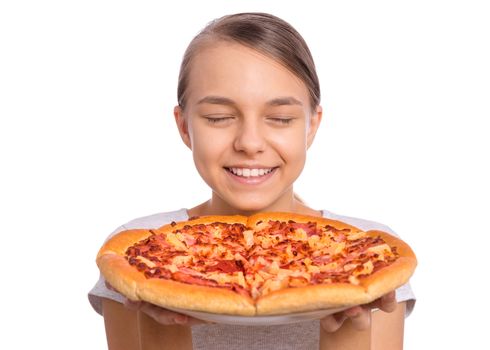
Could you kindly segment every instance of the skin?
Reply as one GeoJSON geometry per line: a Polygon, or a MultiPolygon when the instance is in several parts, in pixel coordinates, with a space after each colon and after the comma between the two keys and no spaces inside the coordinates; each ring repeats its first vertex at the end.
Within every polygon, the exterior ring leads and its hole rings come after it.
{"type": "MultiPolygon", "coordinates": [[[[211,199],[187,211],[189,216],[238,214],[247,215],[265,211],[282,211],[321,216],[321,212],[308,207],[294,197],[293,184],[302,172],[305,163],[307,150],[311,146],[322,118],[322,107],[310,105],[308,90],[301,80],[276,61],[242,45],[226,42],[218,42],[204,47],[194,58],[191,69],[185,111],[177,105],[174,110],[175,119],[182,140],[192,152],[196,167],[200,175],[212,190],[211,199]],[[258,185],[241,184],[234,180],[225,168],[241,164],[260,164],[266,167],[278,167],[268,181],[258,185]]],[[[320,321],[325,332],[336,332],[348,319],[354,329],[363,330],[370,328],[373,307],[389,313],[394,311],[397,306],[394,291],[368,305],[357,306],[340,313],[328,316],[320,321]]],[[[130,309],[143,311],[158,322],[167,325],[173,324],[190,325],[204,323],[199,320],[146,303],[126,301],[125,305],[130,309]]]]}

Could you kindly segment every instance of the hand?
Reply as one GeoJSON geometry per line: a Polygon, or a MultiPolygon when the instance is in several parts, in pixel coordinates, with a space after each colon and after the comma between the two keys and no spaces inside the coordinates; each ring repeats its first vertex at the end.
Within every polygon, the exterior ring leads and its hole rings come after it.
{"type": "Polygon", "coordinates": [[[143,312],[152,318],[157,322],[163,325],[174,325],[176,324],[181,325],[190,326],[198,324],[209,324],[213,322],[210,322],[194,318],[190,316],[182,314],[172,311],[166,309],[147,302],[141,301],[132,301],[126,298],[124,305],[128,308],[132,310],[137,310],[143,312]]]}
{"type": "Polygon", "coordinates": [[[371,313],[372,309],[377,308],[385,312],[393,312],[396,308],[397,304],[394,290],[369,304],[355,306],[344,311],[327,316],[320,321],[322,328],[327,332],[335,332],[340,328],[346,319],[350,319],[354,327],[358,330],[364,330],[368,329],[371,323],[371,313]]]}
{"type": "MultiPolygon", "coordinates": [[[[152,318],[157,322],[163,325],[174,325],[176,324],[181,325],[190,326],[198,324],[208,324],[213,323],[202,320],[194,318],[190,316],[171,311],[152,304],[147,302],[139,301],[132,301],[128,299],[125,299],[124,306],[131,310],[143,312],[152,318]]],[[[107,282],[105,282],[106,287],[109,289],[117,292],[118,291],[107,282]]]]}

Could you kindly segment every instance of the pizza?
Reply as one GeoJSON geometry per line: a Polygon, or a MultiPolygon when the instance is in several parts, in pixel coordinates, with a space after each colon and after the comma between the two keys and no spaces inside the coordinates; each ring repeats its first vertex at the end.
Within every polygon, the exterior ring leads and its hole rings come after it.
{"type": "Polygon", "coordinates": [[[136,229],[123,231],[110,238],[102,247],[97,256],[97,264],[103,276],[116,290],[131,300],[142,300],[164,307],[242,316],[274,315],[366,304],[406,283],[414,272],[417,263],[414,253],[405,242],[385,232],[376,230],[365,231],[345,223],[320,217],[302,215],[290,213],[275,213],[269,212],[247,216],[204,216],[191,218],[187,221],[172,222],[157,229],[136,229]]]}

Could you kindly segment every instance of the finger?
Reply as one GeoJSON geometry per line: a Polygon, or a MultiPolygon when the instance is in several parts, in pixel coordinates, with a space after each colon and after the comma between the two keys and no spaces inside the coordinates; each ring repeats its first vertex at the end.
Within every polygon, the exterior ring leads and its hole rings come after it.
{"type": "Polygon", "coordinates": [[[143,312],[152,318],[159,323],[164,325],[179,324],[185,324],[187,321],[187,316],[168,310],[159,307],[148,303],[142,303],[139,310],[143,312]]]}
{"type": "Polygon", "coordinates": [[[327,316],[322,319],[321,319],[320,323],[323,329],[327,332],[335,332],[340,328],[347,317],[344,312],[340,312],[332,315],[327,316]]]}
{"type": "Polygon", "coordinates": [[[125,299],[123,305],[124,303],[124,306],[131,310],[137,310],[141,307],[142,303],[141,301],[133,301],[129,299],[125,299]]]}
{"type": "Polygon", "coordinates": [[[117,293],[117,290],[110,284],[106,281],[105,280],[105,284],[106,288],[112,291],[116,291],[117,293]]]}
{"type": "Polygon", "coordinates": [[[172,325],[176,324],[189,326],[197,324],[213,323],[191,317],[191,316],[186,315],[171,311],[149,303],[142,302],[139,307],[140,310],[145,313],[159,323],[165,325],[172,325]]]}
{"type": "Polygon", "coordinates": [[[133,301],[129,299],[125,299],[124,306],[131,310],[140,310],[158,322],[166,325],[173,324],[187,325],[189,326],[199,324],[215,324],[215,322],[208,321],[197,319],[192,317],[177,313],[171,311],[142,301],[133,301]]]}
{"type": "Polygon", "coordinates": [[[394,312],[397,306],[396,295],[395,291],[392,292],[387,294],[381,297],[380,308],[383,311],[388,312],[394,312]]]}
{"type": "Polygon", "coordinates": [[[371,310],[372,309],[358,306],[345,311],[345,313],[350,319],[354,328],[361,331],[369,328],[371,324],[371,310]]]}
{"type": "Polygon", "coordinates": [[[376,308],[381,310],[385,312],[392,312],[396,309],[397,305],[396,297],[396,293],[394,291],[385,295],[366,305],[364,306],[372,309],[376,308]]]}
{"type": "Polygon", "coordinates": [[[186,325],[190,326],[200,324],[216,324],[216,322],[208,321],[203,320],[194,318],[193,317],[189,317],[188,321],[186,325]]]}

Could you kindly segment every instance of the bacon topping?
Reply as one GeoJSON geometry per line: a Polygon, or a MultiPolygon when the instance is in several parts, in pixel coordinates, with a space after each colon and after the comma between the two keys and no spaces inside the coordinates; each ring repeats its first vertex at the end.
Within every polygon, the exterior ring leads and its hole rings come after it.
{"type": "Polygon", "coordinates": [[[317,234],[317,223],[315,222],[310,222],[306,223],[291,223],[291,227],[295,229],[299,229],[300,228],[304,230],[308,236],[311,236],[317,234]]]}
{"type": "MultiPolygon", "coordinates": [[[[242,224],[229,224],[217,222],[206,224],[185,225],[180,229],[167,233],[161,233],[157,230],[150,230],[151,235],[130,247],[126,251],[126,258],[131,266],[144,273],[146,278],[156,278],[171,279],[180,282],[228,289],[240,294],[256,297],[275,290],[288,287],[297,287],[309,284],[334,283],[345,283],[358,284],[362,278],[390,265],[398,256],[396,249],[388,246],[381,237],[369,237],[362,231],[351,232],[349,228],[339,229],[329,225],[318,227],[316,222],[299,223],[294,221],[269,220],[268,222],[257,221],[258,228],[254,231],[242,224]]],[[[178,223],[172,222],[170,226],[174,227],[178,223]]]]}
{"type": "Polygon", "coordinates": [[[231,273],[235,272],[242,271],[242,266],[244,265],[240,262],[242,261],[228,260],[219,260],[218,263],[212,266],[208,266],[206,270],[206,272],[218,271],[222,271],[227,273],[231,273]]]}
{"type": "Polygon", "coordinates": [[[188,275],[182,272],[176,272],[171,275],[174,280],[186,283],[193,284],[208,286],[217,286],[218,284],[217,282],[213,280],[209,280],[201,277],[188,275]]]}

